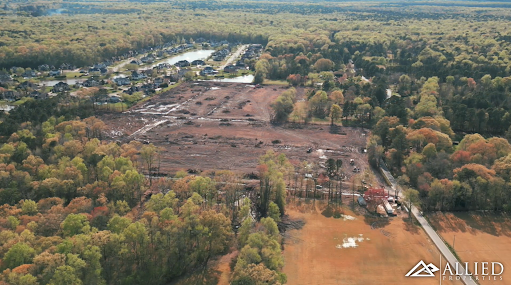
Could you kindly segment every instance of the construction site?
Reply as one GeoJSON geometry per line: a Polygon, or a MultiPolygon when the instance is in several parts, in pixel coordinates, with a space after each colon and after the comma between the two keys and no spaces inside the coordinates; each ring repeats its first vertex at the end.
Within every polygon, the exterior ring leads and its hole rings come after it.
{"type": "MultiPolygon", "coordinates": [[[[349,160],[353,159],[359,173],[368,167],[365,149],[368,131],[362,128],[332,127],[327,124],[297,124],[275,125],[271,124],[272,111],[271,104],[287,87],[279,86],[256,86],[248,84],[201,81],[183,83],[179,86],[136,105],[123,113],[105,114],[100,118],[106,123],[109,139],[124,142],[135,140],[145,144],[151,143],[161,148],[162,154],[160,171],[162,175],[172,174],[179,170],[191,170],[195,172],[220,169],[233,171],[249,174],[255,171],[259,157],[270,149],[286,155],[292,163],[297,165],[303,161],[322,167],[328,158],[342,159],[347,178],[354,174],[349,160]]],[[[306,93],[305,88],[297,88],[297,101],[303,100],[306,93]]]]}

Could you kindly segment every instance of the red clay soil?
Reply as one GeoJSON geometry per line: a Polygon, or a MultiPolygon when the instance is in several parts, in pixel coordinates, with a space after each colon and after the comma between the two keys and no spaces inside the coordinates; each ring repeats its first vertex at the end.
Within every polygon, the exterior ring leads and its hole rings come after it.
{"type": "MultiPolygon", "coordinates": [[[[344,209],[344,214],[355,217],[355,220],[336,219],[332,217],[328,218],[321,214],[322,206],[310,204],[298,206],[289,205],[287,212],[291,219],[300,219],[305,221],[305,226],[299,230],[289,230],[284,250],[285,264],[284,271],[288,278],[288,284],[299,285],[309,285],[313,284],[322,285],[345,284],[369,285],[396,284],[439,284],[439,273],[436,277],[420,278],[405,277],[405,274],[421,260],[438,264],[440,256],[437,250],[420,227],[412,226],[402,217],[396,217],[389,219],[388,224],[378,219],[368,218],[344,209]],[[356,241],[357,247],[342,247],[346,238],[362,238],[361,242],[356,241]],[[373,230],[371,224],[375,226],[373,230]]],[[[441,284],[461,284],[461,281],[445,281],[441,284]]]]}
{"type": "MultiPolygon", "coordinates": [[[[294,162],[306,160],[317,164],[324,163],[325,157],[342,158],[347,168],[350,158],[354,158],[363,172],[367,165],[366,154],[361,150],[365,147],[368,131],[360,128],[336,127],[332,128],[327,125],[291,125],[275,126],[270,123],[271,113],[271,102],[286,89],[279,86],[266,86],[259,89],[247,84],[208,82],[183,83],[183,84],[132,108],[128,111],[121,114],[107,114],[101,118],[107,125],[107,133],[110,139],[123,141],[138,140],[145,143],[151,143],[163,148],[162,173],[173,173],[181,169],[211,170],[216,169],[227,169],[245,173],[255,172],[258,157],[270,149],[284,153],[294,162]],[[323,156],[317,149],[326,151],[323,156]],[[306,153],[312,147],[314,152],[306,153]]],[[[297,90],[298,98],[304,97],[305,90],[301,88],[297,90]]]]}

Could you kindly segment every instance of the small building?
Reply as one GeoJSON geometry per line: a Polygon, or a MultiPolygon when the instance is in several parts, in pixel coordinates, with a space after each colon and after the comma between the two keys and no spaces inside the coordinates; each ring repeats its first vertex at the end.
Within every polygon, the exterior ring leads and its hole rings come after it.
{"type": "Polygon", "coordinates": [[[28,78],[36,77],[37,75],[35,71],[31,70],[26,70],[22,75],[23,77],[28,78]]]}
{"type": "Polygon", "coordinates": [[[193,66],[202,65],[200,66],[204,65],[205,65],[205,64],[204,60],[195,60],[191,62],[191,65],[193,66]]]}
{"type": "Polygon", "coordinates": [[[42,64],[44,65],[39,65],[38,68],[39,71],[48,71],[50,70],[50,66],[47,64],[42,64]]]}
{"type": "Polygon", "coordinates": [[[35,83],[29,81],[25,81],[21,83],[15,88],[20,89],[26,90],[29,89],[34,89],[38,88],[38,85],[35,83]]]}
{"type": "Polygon", "coordinates": [[[155,58],[151,56],[145,56],[147,57],[142,57],[141,59],[142,63],[150,63],[154,62],[155,58]]]}
{"type": "Polygon", "coordinates": [[[116,96],[110,96],[108,100],[109,103],[118,103],[122,101],[122,99],[120,97],[116,96]]]}
{"type": "Polygon", "coordinates": [[[121,86],[124,85],[130,85],[131,83],[130,79],[125,77],[121,77],[119,78],[115,78],[114,81],[116,84],[121,86]]]}
{"type": "Polygon", "coordinates": [[[48,94],[46,93],[42,93],[38,91],[32,91],[29,95],[29,97],[31,97],[37,100],[41,100],[46,99],[48,98],[48,94]]]}
{"type": "Polygon", "coordinates": [[[176,62],[174,65],[178,67],[186,67],[190,66],[190,62],[189,62],[186,60],[183,60],[176,62]]]}
{"type": "Polygon", "coordinates": [[[213,68],[214,67],[208,66],[207,66],[202,70],[200,71],[200,75],[203,76],[211,75],[217,73],[213,68]]]}
{"type": "Polygon", "coordinates": [[[154,79],[154,84],[159,86],[160,85],[164,83],[164,79],[162,77],[158,77],[154,79]]]}
{"type": "Polygon", "coordinates": [[[2,98],[8,101],[16,101],[20,99],[21,99],[21,94],[18,92],[11,90],[7,90],[2,93],[1,94],[1,98],[2,98]]]}
{"type": "Polygon", "coordinates": [[[57,93],[61,92],[68,91],[70,90],[70,86],[66,83],[62,82],[59,82],[53,86],[52,91],[53,93],[57,93]]]}
{"type": "Polygon", "coordinates": [[[90,78],[88,79],[81,84],[85,87],[92,87],[99,86],[100,84],[100,82],[93,78],[90,78]]]}
{"type": "Polygon", "coordinates": [[[238,72],[239,67],[234,65],[229,65],[225,67],[223,71],[227,73],[234,73],[238,72]]]}
{"type": "Polygon", "coordinates": [[[61,75],[61,71],[59,70],[51,70],[48,75],[51,77],[59,76],[61,75]]]}
{"type": "Polygon", "coordinates": [[[132,80],[137,81],[135,80],[139,80],[147,78],[147,76],[143,73],[137,71],[133,71],[131,75],[132,80]]]}
{"type": "Polygon", "coordinates": [[[1,73],[1,70],[0,72],[0,83],[12,82],[11,81],[13,80],[11,76],[11,75],[5,73],[1,73]]]}

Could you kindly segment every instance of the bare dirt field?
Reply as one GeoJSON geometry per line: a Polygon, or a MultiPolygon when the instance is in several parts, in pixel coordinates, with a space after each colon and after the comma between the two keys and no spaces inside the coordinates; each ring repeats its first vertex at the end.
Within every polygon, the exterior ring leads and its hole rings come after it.
{"type": "MultiPolygon", "coordinates": [[[[163,149],[161,173],[172,173],[181,169],[209,170],[214,169],[228,169],[246,173],[255,172],[258,157],[270,149],[286,154],[291,161],[297,162],[305,160],[321,165],[328,158],[342,159],[347,167],[350,157],[355,159],[362,171],[367,167],[367,160],[364,151],[368,131],[360,128],[336,127],[332,128],[328,125],[289,125],[275,126],[270,123],[272,101],[287,88],[279,86],[265,86],[260,89],[248,84],[210,82],[183,83],[183,84],[132,108],[126,112],[118,114],[107,114],[101,117],[107,126],[110,139],[123,141],[138,140],[144,143],[152,143],[163,149]],[[314,148],[311,153],[306,152],[310,148],[314,148]]],[[[306,90],[300,87],[297,91],[297,100],[302,99],[306,90]]]]}
{"type": "Polygon", "coordinates": [[[442,237],[446,241],[452,246],[454,241],[454,248],[462,262],[469,262],[470,265],[474,262],[499,262],[503,264],[505,269],[502,275],[503,280],[491,281],[478,280],[480,284],[511,284],[511,217],[505,214],[497,214],[465,212],[461,213],[436,213],[427,215],[432,225],[442,237]]]}
{"type": "MultiPolygon", "coordinates": [[[[385,284],[439,284],[439,278],[427,277],[415,278],[405,277],[406,273],[421,260],[438,264],[440,257],[439,252],[420,227],[411,225],[403,219],[406,215],[395,217],[389,219],[369,217],[344,209],[344,218],[329,218],[323,215],[324,203],[303,202],[299,205],[295,202],[287,206],[287,213],[291,220],[302,220],[306,223],[303,228],[298,230],[294,229],[286,232],[286,241],[284,249],[285,266],[283,271],[287,274],[288,284],[299,285],[305,285],[316,284],[321,285],[344,284],[374,285],[385,284]]],[[[461,281],[443,281],[442,284],[462,284],[461,281]]]]}

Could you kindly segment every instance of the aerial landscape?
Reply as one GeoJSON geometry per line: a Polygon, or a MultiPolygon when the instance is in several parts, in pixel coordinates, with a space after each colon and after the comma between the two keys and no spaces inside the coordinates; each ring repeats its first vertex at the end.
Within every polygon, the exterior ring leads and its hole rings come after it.
{"type": "Polygon", "coordinates": [[[373,1],[301,0],[189,0],[99,1],[0,0],[0,285],[128,285],[135,284],[208,285],[453,284],[466,285],[511,284],[511,4],[506,1],[377,0],[373,1]]]}

